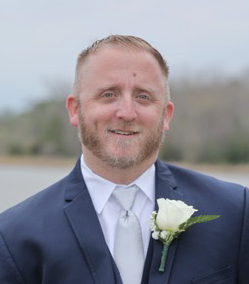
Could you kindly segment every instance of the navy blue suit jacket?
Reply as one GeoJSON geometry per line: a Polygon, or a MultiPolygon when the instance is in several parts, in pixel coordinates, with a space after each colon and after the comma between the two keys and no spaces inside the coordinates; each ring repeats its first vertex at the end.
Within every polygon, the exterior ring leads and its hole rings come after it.
{"type": "MultiPolygon", "coordinates": [[[[122,284],[117,268],[105,242],[102,231],[89,194],[81,174],[79,160],[73,171],[67,177],[0,215],[0,284],[122,284]]],[[[231,183],[227,183],[195,172],[156,161],[156,199],[160,197],[181,200],[199,210],[196,215],[203,214],[217,214],[222,217],[210,222],[194,225],[171,244],[164,274],[158,271],[160,261],[162,246],[160,242],[151,239],[145,264],[142,284],[185,284],[190,283],[198,284],[225,283],[249,284],[249,198],[248,189],[231,183]]]]}

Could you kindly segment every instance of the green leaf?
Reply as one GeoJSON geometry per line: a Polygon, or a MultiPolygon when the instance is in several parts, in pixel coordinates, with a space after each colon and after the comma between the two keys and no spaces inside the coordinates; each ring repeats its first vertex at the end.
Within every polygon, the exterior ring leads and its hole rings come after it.
{"type": "Polygon", "coordinates": [[[181,230],[185,230],[191,226],[198,223],[201,223],[209,221],[216,219],[220,217],[220,215],[200,215],[198,216],[189,218],[186,222],[180,225],[179,228],[181,230]]]}

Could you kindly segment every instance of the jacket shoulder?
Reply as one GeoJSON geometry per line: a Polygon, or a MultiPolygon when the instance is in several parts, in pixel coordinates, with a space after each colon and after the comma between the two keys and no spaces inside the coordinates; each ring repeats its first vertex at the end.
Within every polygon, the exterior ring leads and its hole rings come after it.
{"type": "Polygon", "coordinates": [[[214,207],[212,206],[217,206],[217,208],[223,205],[225,209],[226,208],[236,208],[240,211],[244,207],[246,191],[248,194],[248,189],[241,185],[221,180],[206,174],[205,174],[175,165],[163,162],[159,162],[158,166],[159,172],[163,172],[168,171],[173,178],[177,187],[178,192],[189,202],[196,202],[198,206],[203,205],[214,207]]]}
{"type": "Polygon", "coordinates": [[[63,205],[64,198],[63,197],[63,183],[66,181],[63,179],[44,189],[30,197],[21,202],[6,210],[0,214],[0,233],[4,228],[11,227],[16,227],[14,226],[21,227],[25,223],[29,222],[30,219],[35,223],[35,219],[42,215],[46,215],[51,213],[51,211],[56,210],[56,207],[63,205]]]}
{"type": "Polygon", "coordinates": [[[6,224],[11,224],[11,219],[13,224],[16,220],[27,222],[27,220],[35,219],[35,216],[40,217],[45,216],[61,208],[67,204],[66,201],[67,191],[73,191],[74,187],[75,188],[79,189],[78,184],[83,181],[81,173],[79,169],[79,162],[77,162],[75,168],[66,176],[60,180],[30,197],[26,199],[18,204],[6,210],[0,214],[0,230],[6,224]]]}
{"type": "Polygon", "coordinates": [[[162,162],[166,167],[168,167],[171,172],[175,178],[177,182],[184,183],[182,182],[197,183],[201,183],[203,186],[208,185],[213,185],[220,188],[224,188],[228,189],[230,188],[233,190],[244,190],[245,186],[236,183],[225,181],[207,174],[202,173],[194,170],[189,169],[179,166],[168,163],[162,162]]]}

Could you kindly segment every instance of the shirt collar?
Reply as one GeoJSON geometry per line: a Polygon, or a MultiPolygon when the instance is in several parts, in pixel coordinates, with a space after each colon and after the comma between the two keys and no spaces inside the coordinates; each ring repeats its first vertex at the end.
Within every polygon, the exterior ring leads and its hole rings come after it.
{"type": "MultiPolygon", "coordinates": [[[[85,164],[84,159],[82,154],[81,159],[81,170],[87,187],[92,200],[94,206],[97,213],[100,214],[104,208],[117,184],[105,179],[100,176],[96,174],[85,164]]],[[[155,168],[154,163],[145,171],[134,181],[128,185],[121,185],[124,187],[128,187],[134,184],[136,184],[145,195],[153,202],[155,198],[155,168]]]]}

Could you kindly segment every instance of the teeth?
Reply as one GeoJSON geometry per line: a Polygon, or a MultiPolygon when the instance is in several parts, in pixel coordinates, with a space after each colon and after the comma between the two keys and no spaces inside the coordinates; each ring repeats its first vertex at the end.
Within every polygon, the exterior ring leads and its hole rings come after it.
{"type": "Polygon", "coordinates": [[[126,131],[116,130],[112,130],[110,131],[116,134],[125,135],[130,135],[135,134],[138,132],[130,131],[126,131]]]}

